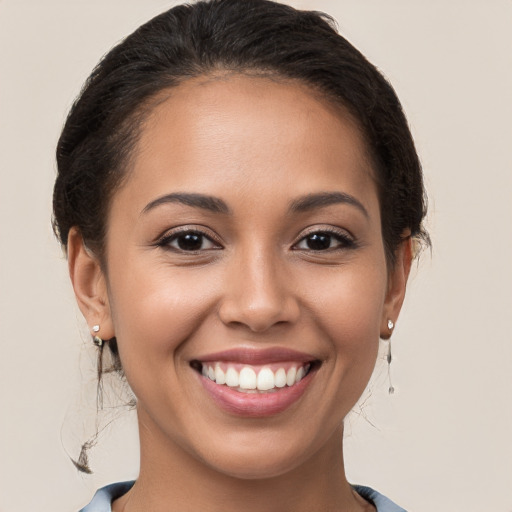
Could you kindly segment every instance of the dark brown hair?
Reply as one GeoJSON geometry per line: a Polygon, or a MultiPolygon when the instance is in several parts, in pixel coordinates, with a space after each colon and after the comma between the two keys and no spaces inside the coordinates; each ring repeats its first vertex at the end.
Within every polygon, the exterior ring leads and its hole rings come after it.
{"type": "Polygon", "coordinates": [[[428,239],[421,225],[425,214],[425,197],[420,164],[405,116],[394,90],[381,74],[366,58],[335,30],[333,20],[323,13],[304,11],[266,0],[212,0],[177,6],[147,22],[109,52],[93,71],[70,112],[58,143],[57,152],[58,172],[54,190],[54,230],[64,248],[72,225],[79,228],[86,244],[101,258],[110,199],[123,178],[139,134],[141,122],[157,94],[190,78],[220,70],[245,72],[252,71],[298,80],[313,87],[349,110],[362,127],[374,165],[378,184],[382,217],[382,230],[388,261],[392,263],[395,250],[407,228],[414,238],[428,239]]]}

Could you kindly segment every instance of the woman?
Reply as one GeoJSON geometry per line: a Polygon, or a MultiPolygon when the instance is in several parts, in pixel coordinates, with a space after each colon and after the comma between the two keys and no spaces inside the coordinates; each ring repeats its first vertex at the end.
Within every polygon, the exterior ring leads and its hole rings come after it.
{"type": "Polygon", "coordinates": [[[375,490],[347,483],[343,461],[343,420],[364,391],[376,361],[379,338],[389,339],[400,312],[416,241],[426,237],[421,225],[425,212],[421,169],[407,124],[394,91],[374,67],[333,29],[329,17],[262,0],[216,0],[176,7],[149,21],[111,51],[93,72],[69,115],[57,148],[58,174],[54,194],[54,228],[68,255],[70,274],[76,297],[102,358],[106,349],[114,358],[114,369],[125,376],[136,397],[142,461],[138,481],[115,484],[99,491],[84,511],[190,510],[403,511],[375,490]]]}

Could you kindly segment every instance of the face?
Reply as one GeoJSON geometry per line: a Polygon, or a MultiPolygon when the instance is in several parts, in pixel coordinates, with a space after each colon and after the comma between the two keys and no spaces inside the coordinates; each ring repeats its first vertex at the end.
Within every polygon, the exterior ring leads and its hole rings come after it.
{"type": "MultiPolygon", "coordinates": [[[[97,270],[86,299],[78,297],[90,325],[101,322],[102,338],[117,337],[124,372],[138,400],[142,450],[174,454],[224,474],[250,478],[276,476],[328,455],[339,441],[342,422],[366,386],[376,360],[379,335],[386,331],[387,318],[397,319],[405,285],[403,272],[387,272],[377,192],[361,135],[349,115],[296,83],[231,75],[220,79],[194,79],[171,90],[155,109],[143,129],[126,182],[113,198],[108,223],[105,275],[97,270]]],[[[76,287],[87,279],[75,278],[76,287]]]]}

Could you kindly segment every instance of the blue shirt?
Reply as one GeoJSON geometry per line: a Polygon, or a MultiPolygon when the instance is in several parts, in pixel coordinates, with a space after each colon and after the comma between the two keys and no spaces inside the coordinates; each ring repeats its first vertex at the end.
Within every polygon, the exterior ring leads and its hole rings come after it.
{"type": "MultiPolygon", "coordinates": [[[[127,482],[121,482],[108,485],[98,490],[89,504],[83,508],[80,512],[111,512],[111,505],[112,501],[120,497],[130,490],[135,481],[129,481],[127,482]]],[[[354,489],[364,498],[375,506],[378,512],[406,512],[406,511],[381,494],[369,487],[354,485],[354,489]]]]}

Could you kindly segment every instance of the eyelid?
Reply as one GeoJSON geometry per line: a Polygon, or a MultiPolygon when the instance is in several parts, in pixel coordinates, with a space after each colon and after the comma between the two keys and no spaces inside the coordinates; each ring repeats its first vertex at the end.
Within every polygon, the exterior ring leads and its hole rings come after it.
{"type": "MultiPolygon", "coordinates": [[[[169,245],[170,240],[182,234],[191,233],[196,233],[208,239],[208,240],[219,247],[214,249],[223,249],[225,244],[217,234],[210,229],[202,225],[193,224],[189,225],[183,225],[167,229],[155,239],[154,245],[164,247],[169,245]]],[[[330,225],[314,225],[303,229],[292,244],[292,249],[299,250],[307,250],[305,249],[298,249],[295,247],[308,236],[317,233],[326,233],[339,239],[342,243],[345,242],[345,246],[340,247],[346,249],[357,245],[355,237],[346,229],[330,225]]],[[[332,250],[338,249],[334,247],[332,250]]]]}
{"type": "Polygon", "coordinates": [[[168,246],[170,240],[175,237],[179,236],[180,234],[193,233],[199,234],[209,240],[220,248],[224,248],[224,245],[219,236],[217,235],[210,229],[205,226],[194,224],[189,225],[183,225],[167,229],[156,238],[154,245],[163,247],[164,246],[168,246]]]}
{"type": "MultiPolygon", "coordinates": [[[[330,225],[314,225],[306,228],[296,237],[295,241],[292,245],[292,249],[294,248],[308,236],[317,233],[325,233],[335,237],[336,237],[347,244],[343,248],[349,248],[357,246],[356,238],[346,229],[330,225]]],[[[325,251],[317,251],[320,252],[325,252],[330,249],[326,249],[325,251]]],[[[305,249],[294,249],[297,250],[307,250],[305,249]]],[[[329,250],[336,250],[334,248],[329,250]]]]}

